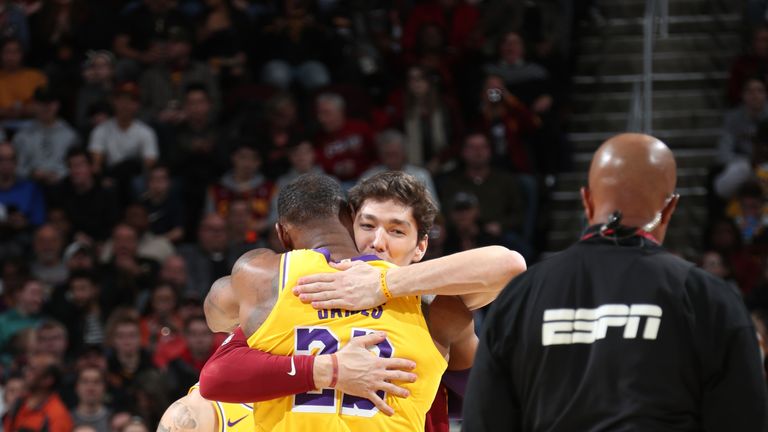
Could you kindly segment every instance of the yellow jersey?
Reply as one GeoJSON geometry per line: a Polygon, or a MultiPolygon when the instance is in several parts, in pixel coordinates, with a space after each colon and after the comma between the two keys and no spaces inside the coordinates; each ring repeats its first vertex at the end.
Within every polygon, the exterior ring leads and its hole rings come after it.
{"type": "MultiPolygon", "coordinates": [[[[227,403],[215,401],[209,401],[213,406],[217,418],[217,422],[216,432],[254,432],[253,405],[244,403],[239,404],[233,403],[227,403]]],[[[196,389],[199,389],[199,383],[191,387],[188,392],[189,393],[196,389]]]]}
{"type": "MultiPolygon", "coordinates": [[[[390,299],[386,304],[372,309],[352,312],[338,309],[316,310],[300,301],[291,291],[299,278],[311,274],[337,271],[328,265],[329,254],[323,250],[297,250],[281,255],[279,297],[269,316],[259,329],[248,338],[248,344],[253,348],[279,355],[308,354],[329,354],[337,351],[353,337],[364,335],[374,331],[385,331],[388,337],[372,351],[380,357],[398,357],[413,360],[417,366],[414,372],[419,378],[416,383],[396,383],[411,392],[409,398],[398,398],[383,392],[378,393],[396,412],[391,418],[380,412],[369,400],[344,394],[334,389],[324,389],[258,403],[254,407],[256,431],[306,431],[311,430],[334,431],[423,431],[425,427],[425,415],[431,406],[447,363],[434,345],[422,313],[420,297],[414,296],[390,299]]],[[[385,269],[394,265],[373,258],[368,264],[385,269]]]]}

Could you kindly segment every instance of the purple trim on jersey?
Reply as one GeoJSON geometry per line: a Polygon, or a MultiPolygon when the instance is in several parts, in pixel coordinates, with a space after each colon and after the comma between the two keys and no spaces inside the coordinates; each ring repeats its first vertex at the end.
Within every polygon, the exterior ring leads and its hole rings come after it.
{"type": "Polygon", "coordinates": [[[281,291],[285,288],[288,275],[287,272],[287,264],[289,259],[290,253],[291,252],[288,252],[284,254],[283,259],[283,277],[280,289],[281,291]]]}
{"type": "Polygon", "coordinates": [[[215,404],[220,414],[221,422],[221,432],[226,432],[226,424],[228,420],[226,416],[226,414],[220,402],[216,401],[215,404]]]}
{"type": "Polygon", "coordinates": [[[252,411],[253,411],[253,406],[249,405],[245,403],[240,404],[242,405],[246,408],[252,411]]]}
{"type": "MultiPolygon", "coordinates": [[[[363,255],[351,258],[351,261],[361,261],[366,262],[378,260],[380,259],[377,256],[368,254],[367,255],[363,255]]],[[[327,262],[331,263],[331,253],[328,249],[324,248],[313,249],[314,252],[321,253],[325,258],[327,262]]]]}

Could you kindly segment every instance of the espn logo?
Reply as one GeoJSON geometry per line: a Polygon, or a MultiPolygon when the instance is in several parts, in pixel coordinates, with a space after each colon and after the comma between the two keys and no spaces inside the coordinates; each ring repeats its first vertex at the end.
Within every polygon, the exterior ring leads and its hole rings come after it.
{"type": "Polygon", "coordinates": [[[636,339],[640,329],[641,321],[644,321],[642,338],[648,340],[656,340],[661,320],[662,310],[659,306],[648,304],[635,304],[631,305],[615,304],[606,304],[594,309],[549,309],[544,311],[542,330],[542,346],[554,345],[589,344],[605,338],[609,327],[624,327],[623,339],[636,339]]]}

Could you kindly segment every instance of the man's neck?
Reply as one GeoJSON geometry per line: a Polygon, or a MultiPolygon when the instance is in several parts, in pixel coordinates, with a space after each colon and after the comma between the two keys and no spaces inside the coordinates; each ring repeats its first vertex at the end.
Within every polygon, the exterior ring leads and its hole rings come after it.
{"type": "Polygon", "coordinates": [[[295,245],[295,249],[316,249],[323,248],[329,250],[331,255],[331,260],[336,261],[353,257],[358,255],[359,253],[348,231],[340,225],[329,229],[313,229],[305,230],[302,236],[302,240],[295,245]]]}
{"type": "Polygon", "coordinates": [[[26,400],[26,405],[29,407],[36,407],[40,405],[50,396],[50,392],[46,390],[32,390],[29,394],[26,400]]]}
{"type": "Polygon", "coordinates": [[[133,117],[115,117],[116,123],[120,129],[127,130],[132,124],[134,120],[133,117]]]}
{"type": "Polygon", "coordinates": [[[486,165],[481,166],[466,166],[466,175],[471,178],[476,179],[485,180],[491,172],[490,166],[486,165]]]}
{"type": "Polygon", "coordinates": [[[12,176],[4,177],[0,177],[0,189],[10,189],[16,182],[15,176],[11,175],[12,176]]]}
{"type": "Polygon", "coordinates": [[[94,179],[89,179],[91,180],[87,180],[82,183],[72,183],[73,188],[79,193],[83,193],[89,191],[93,188],[94,184],[94,179]]]}
{"type": "Polygon", "coordinates": [[[39,122],[43,127],[48,128],[53,127],[57,120],[57,118],[51,118],[53,119],[40,120],[39,122]]]}
{"type": "Polygon", "coordinates": [[[99,413],[102,409],[102,405],[97,402],[88,403],[84,402],[81,402],[77,405],[76,410],[77,414],[88,417],[92,417],[99,413]]]}

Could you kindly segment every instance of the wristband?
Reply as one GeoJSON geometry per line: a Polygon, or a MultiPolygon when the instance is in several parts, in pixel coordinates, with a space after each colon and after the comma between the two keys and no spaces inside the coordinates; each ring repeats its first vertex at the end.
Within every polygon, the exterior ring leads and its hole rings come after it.
{"type": "Polygon", "coordinates": [[[386,276],[388,269],[382,269],[380,273],[380,286],[383,293],[388,300],[393,298],[393,297],[387,285],[386,278],[386,276]]]}
{"type": "Polygon", "coordinates": [[[336,353],[332,353],[334,354],[331,354],[332,366],[332,378],[331,382],[329,386],[330,388],[334,388],[336,386],[338,379],[338,374],[339,370],[337,356],[336,358],[336,353]]]}

